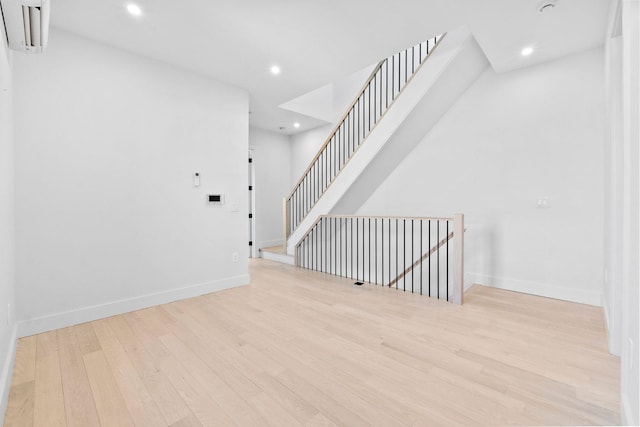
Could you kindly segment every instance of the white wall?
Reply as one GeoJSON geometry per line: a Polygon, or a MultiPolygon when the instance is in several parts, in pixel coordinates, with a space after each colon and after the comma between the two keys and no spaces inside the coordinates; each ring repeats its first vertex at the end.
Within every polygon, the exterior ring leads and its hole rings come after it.
{"type": "Polygon", "coordinates": [[[640,360],[638,351],[639,339],[638,265],[640,256],[638,252],[639,229],[638,224],[639,219],[638,202],[640,187],[638,173],[640,161],[638,148],[640,136],[639,110],[640,92],[640,1],[614,0],[611,4],[608,35],[605,45],[606,108],[605,195],[605,277],[603,302],[609,335],[609,350],[614,354],[621,356],[621,413],[624,424],[639,425],[638,389],[640,360]]]}
{"type": "Polygon", "coordinates": [[[374,64],[349,75],[343,77],[321,87],[304,94],[280,105],[279,107],[288,110],[309,116],[326,122],[336,124],[342,117],[348,108],[356,97],[371,74],[376,64],[374,64]]]}
{"type": "Polygon", "coordinates": [[[20,333],[24,335],[241,284],[248,283],[247,206],[248,94],[238,89],[54,29],[45,55],[16,56],[15,69],[16,204],[16,255],[20,333]],[[225,207],[206,206],[205,195],[216,191],[226,195],[225,207]],[[192,186],[192,174],[199,171],[203,180],[200,189],[192,186]],[[232,263],[233,251],[239,252],[240,262],[232,263]]]}
{"type": "Polygon", "coordinates": [[[363,214],[434,216],[462,213],[466,215],[466,262],[467,281],[597,305],[601,303],[603,275],[602,271],[604,99],[603,50],[597,49],[526,69],[498,75],[491,68],[482,75],[358,211],[363,214]],[[550,196],[550,209],[536,209],[537,197],[550,196]]]}
{"type": "Polygon", "coordinates": [[[640,0],[622,0],[622,76],[623,110],[623,132],[624,136],[623,151],[624,162],[623,167],[622,246],[622,302],[621,388],[622,414],[623,422],[637,426],[640,422],[640,402],[639,383],[640,379],[639,324],[639,271],[640,255],[639,246],[640,214],[639,203],[640,193],[640,24],[640,0]]]}
{"type": "Polygon", "coordinates": [[[255,245],[259,248],[284,244],[283,227],[283,198],[287,196],[291,190],[290,175],[291,153],[289,136],[269,131],[251,127],[249,131],[249,144],[253,152],[253,159],[255,178],[255,212],[254,216],[256,229],[255,245]]]}
{"type": "Polygon", "coordinates": [[[291,177],[289,193],[293,188],[309,165],[311,161],[317,153],[335,127],[334,123],[296,134],[290,137],[291,145],[291,177]]]}
{"type": "Polygon", "coordinates": [[[14,231],[14,150],[12,100],[12,73],[10,59],[4,36],[4,24],[0,18],[0,65],[0,419],[4,419],[10,384],[15,346],[16,336],[14,311],[15,311],[14,231]]]}
{"type": "MultiPolygon", "coordinates": [[[[616,28],[609,29],[612,35],[605,44],[605,67],[606,121],[604,171],[605,186],[604,237],[604,273],[603,306],[608,330],[609,348],[612,353],[619,356],[621,351],[622,293],[620,284],[622,279],[622,229],[624,152],[622,72],[622,36],[618,34],[619,26],[614,24],[616,28]]],[[[617,20],[618,12],[616,7],[612,14],[614,23],[617,20]]]]}

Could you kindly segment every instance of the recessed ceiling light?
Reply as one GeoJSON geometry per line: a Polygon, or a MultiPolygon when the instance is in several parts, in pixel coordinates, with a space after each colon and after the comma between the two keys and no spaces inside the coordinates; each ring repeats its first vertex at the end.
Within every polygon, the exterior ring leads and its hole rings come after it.
{"type": "Polygon", "coordinates": [[[521,54],[523,56],[528,56],[532,54],[533,52],[533,48],[529,46],[530,47],[524,47],[526,48],[522,49],[521,54]]]}
{"type": "Polygon", "coordinates": [[[300,123],[297,122],[293,124],[294,128],[298,128],[300,127],[300,123]]]}
{"type": "Polygon", "coordinates": [[[140,16],[142,13],[141,7],[135,4],[131,3],[126,6],[127,10],[131,15],[136,16],[140,16]]]}
{"type": "Polygon", "coordinates": [[[275,65],[271,67],[270,70],[272,74],[276,75],[280,74],[281,70],[279,66],[275,65]]]}

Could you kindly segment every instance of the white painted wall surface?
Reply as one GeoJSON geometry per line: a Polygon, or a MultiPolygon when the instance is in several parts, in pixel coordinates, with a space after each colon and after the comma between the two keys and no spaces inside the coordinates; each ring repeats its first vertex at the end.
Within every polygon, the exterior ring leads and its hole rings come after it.
{"type": "MultiPolygon", "coordinates": [[[[4,419],[4,415],[8,398],[16,340],[15,317],[15,289],[14,250],[15,246],[14,235],[14,148],[12,102],[12,73],[9,52],[3,35],[0,42],[0,419],[4,419]]],[[[4,24],[0,18],[0,33],[4,35],[4,24]]]]}
{"type": "Polygon", "coordinates": [[[283,225],[283,200],[291,190],[289,169],[291,163],[290,158],[291,154],[289,136],[252,127],[249,130],[249,145],[253,152],[253,160],[255,176],[255,183],[254,187],[256,204],[254,214],[256,229],[255,245],[259,248],[284,244],[283,225]]]}
{"type": "Polygon", "coordinates": [[[604,169],[605,189],[604,234],[604,260],[603,307],[608,330],[609,349],[611,353],[620,356],[621,349],[622,309],[622,232],[624,153],[622,69],[622,37],[618,35],[607,38],[605,45],[605,65],[606,123],[604,169]]]}
{"type": "Polygon", "coordinates": [[[601,303],[602,292],[604,95],[603,90],[603,49],[597,49],[526,69],[498,75],[492,70],[486,71],[446,114],[413,152],[408,156],[359,210],[359,214],[430,216],[464,213],[467,230],[465,237],[467,283],[479,283],[597,305],[601,303]],[[537,197],[550,197],[550,209],[536,209],[537,197]]]}
{"type": "Polygon", "coordinates": [[[24,335],[228,287],[248,283],[247,202],[248,93],[227,85],[56,30],[53,30],[46,54],[15,57],[16,209],[17,273],[20,333],[24,335]],[[206,193],[225,193],[225,207],[206,206],[206,193]],[[191,178],[195,172],[200,172],[202,185],[195,189],[191,178]],[[232,262],[233,251],[239,252],[239,263],[232,262]]]}
{"type": "Polygon", "coordinates": [[[640,259],[639,243],[640,219],[640,97],[640,0],[622,0],[622,82],[623,104],[623,132],[624,136],[623,151],[624,160],[622,230],[622,338],[621,361],[621,409],[623,422],[630,425],[640,425],[640,395],[639,391],[640,371],[639,331],[640,323],[639,315],[640,259]]]}
{"type": "Polygon", "coordinates": [[[290,170],[291,176],[290,187],[287,196],[301,177],[320,148],[325,142],[335,127],[334,123],[296,134],[290,137],[291,145],[291,165],[290,170]]]}

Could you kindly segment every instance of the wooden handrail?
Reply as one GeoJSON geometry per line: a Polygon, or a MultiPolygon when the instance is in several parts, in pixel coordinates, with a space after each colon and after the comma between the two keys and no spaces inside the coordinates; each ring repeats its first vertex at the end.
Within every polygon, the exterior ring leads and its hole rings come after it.
{"type": "MultiPolygon", "coordinates": [[[[317,161],[322,155],[325,150],[348,117],[353,108],[358,104],[360,97],[363,96],[369,86],[382,66],[388,62],[389,58],[385,58],[378,63],[356,96],[329,135],[294,186],[292,190],[287,197],[287,200],[291,200],[317,161]]],[[[399,96],[404,90],[408,84],[440,44],[446,33],[436,37],[436,41],[433,47],[405,83],[398,93],[399,96]]],[[[339,171],[330,179],[328,188],[335,178],[339,173],[339,171]]],[[[395,98],[387,108],[388,109],[394,103],[395,98]]],[[[316,205],[317,199],[309,209],[316,205]]],[[[385,116],[386,110],[381,116],[385,116]]],[[[348,158],[344,164],[350,160],[348,158]]]]}
{"type": "Polygon", "coordinates": [[[348,107],[331,132],[328,137],[309,164],[306,170],[302,174],[300,178],[293,188],[287,199],[291,199],[302,182],[324,150],[331,141],[333,137],[348,116],[352,109],[357,103],[360,97],[365,91],[379,70],[387,59],[385,58],[379,62],[370,75],[357,95],[348,107]]]}
{"type": "Polygon", "coordinates": [[[448,242],[454,236],[454,232],[450,232],[449,235],[442,239],[438,244],[434,246],[428,251],[424,254],[409,267],[389,283],[388,286],[390,287],[395,284],[401,279],[415,268],[423,261],[428,258],[440,248],[448,242]]]}
{"type": "MultiPolygon", "coordinates": [[[[288,209],[294,209],[295,213],[289,212],[290,216],[288,236],[308,214],[318,202],[356,152],[366,141],[373,130],[413,79],[417,73],[440,44],[446,34],[434,37],[434,43],[430,50],[430,40],[419,44],[420,50],[423,43],[427,43],[426,56],[422,57],[422,53],[419,49],[419,63],[413,68],[416,49],[418,45],[409,48],[379,62],[370,75],[339,121],[298,180],[288,196],[288,209]],[[381,109],[376,111],[376,100],[373,104],[373,118],[370,114],[372,105],[369,100],[368,123],[366,133],[363,126],[363,134],[358,130],[356,143],[352,147],[349,141],[345,147],[342,139],[338,135],[357,109],[360,118],[360,102],[366,98],[367,92],[371,99],[371,86],[378,87],[377,79],[381,79],[386,65],[387,72],[385,79],[385,103],[383,111],[382,94],[379,99],[381,109]],[[400,59],[403,52],[405,57],[405,67],[407,66],[406,57],[411,54],[411,71],[407,77],[405,70],[405,79],[402,83],[402,77],[398,77],[397,93],[395,86],[395,80],[389,80],[389,68],[390,58],[398,58],[398,76],[400,76],[400,59]],[[338,162],[328,166],[327,155],[341,150],[340,146],[344,150],[343,155],[338,162]],[[324,160],[324,167],[330,172],[328,174],[317,168],[318,164],[324,160]],[[391,96],[388,100],[388,86],[392,83],[391,96]],[[305,191],[305,199],[300,199],[300,191],[305,191]],[[307,182],[314,187],[307,187],[307,182]],[[337,143],[340,147],[334,147],[337,143]]],[[[375,87],[372,96],[377,96],[375,87]]],[[[380,91],[384,85],[381,81],[380,91]]],[[[392,70],[396,68],[393,64],[392,70]]]]}

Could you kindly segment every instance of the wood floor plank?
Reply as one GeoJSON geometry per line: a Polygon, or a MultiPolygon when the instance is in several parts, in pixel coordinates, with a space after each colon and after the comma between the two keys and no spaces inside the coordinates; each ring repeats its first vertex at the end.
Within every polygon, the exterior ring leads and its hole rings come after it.
{"type": "Polygon", "coordinates": [[[93,396],[85,368],[82,351],[75,334],[71,328],[65,328],[57,331],[57,336],[59,349],[61,374],[64,398],[65,410],[67,417],[67,425],[82,427],[100,426],[100,424],[93,396]]]}
{"type": "Polygon", "coordinates": [[[84,362],[91,387],[100,421],[103,426],[120,426],[125,427],[134,425],[122,395],[118,387],[112,371],[102,350],[83,355],[84,362]]]}
{"type": "Polygon", "coordinates": [[[51,331],[37,336],[36,363],[34,390],[34,415],[33,422],[34,426],[46,425],[49,426],[66,426],[66,421],[63,389],[60,369],[58,348],[56,331],[51,331]]]}
{"type": "Polygon", "coordinates": [[[161,412],[166,423],[170,425],[183,420],[189,420],[193,414],[187,405],[163,372],[159,371],[159,363],[165,354],[150,351],[145,344],[149,342],[150,336],[135,333],[132,329],[129,322],[135,322],[135,313],[130,313],[123,316],[114,317],[100,322],[106,325],[117,337],[151,396],[161,412]]]}
{"type": "Polygon", "coordinates": [[[111,368],[120,391],[133,421],[136,426],[140,426],[159,427],[168,425],[153,399],[148,392],[137,371],[127,356],[126,352],[117,338],[107,326],[105,323],[96,322],[93,326],[97,339],[104,354],[111,368]]]}
{"type": "Polygon", "coordinates": [[[6,427],[29,427],[33,426],[33,415],[35,391],[34,388],[35,380],[28,382],[24,382],[11,387],[11,391],[5,416],[4,425],[6,427]]]}
{"type": "Polygon", "coordinates": [[[226,425],[382,426],[521,425],[615,425],[620,422],[619,358],[608,354],[602,309],[476,285],[465,293],[465,305],[459,306],[371,284],[353,286],[353,281],[263,260],[251,260],[251,285],[121,315],[57,331],[20,340],[5,425],[95,425],[95,414],[103,425],[213,426],[226,425]]]}
{"type": "Polygon", "coordinates": [[[20,338],[17,343],[15,361],[12,382],[12,386],[16,386],[25,383],[35,381],[36,354],[37,338],[36,336],[29,336],[31,337],[20,338]]]}

